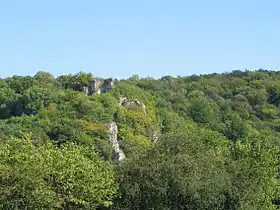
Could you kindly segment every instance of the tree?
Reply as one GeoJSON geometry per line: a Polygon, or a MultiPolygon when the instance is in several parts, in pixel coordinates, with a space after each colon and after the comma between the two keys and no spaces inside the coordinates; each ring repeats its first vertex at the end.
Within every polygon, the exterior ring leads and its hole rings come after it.
{"type": "Polygon", "coordinates": [[[279,152],[279,148],[275,146],[276,140],[274,135],[271,135],[271,131],[266,131],[259,134],[254,134],[240,140],[235,144],[233,145],[232,154],[233,161],[231,163],[230,171],[232,171],[233,194],[236,200],[239,204],[239,209],[275,209],[275,206],[272,201],[279,198],[279,179],[278,181],[277,176],[279,165],[278,156],[279,152]]]}
{"type": "Polygon", "coordinates": [[[196,122],[204,124],[208,123],[212,123],[218,120],[219,114],[219,109],[217,105],[213,102],[204,98],[197,98],[192,100],[189,107],[188,108],[190,117],[196,122]]]}
{"type": "Polygon", "coordinates": [[[226,202],[225,192],[227,191],[229,182],[229,175],[226,171],[224,166],[228,153],[226,140],[217,133],[204,130],[200,130],[190,125],[189,128],[185,127],[167,135],[159,140],[155,146],[145,152],[139,153],[119,165],[119,171],[118,169],[120,188],[120,196],[115,202],[115,209],[218,209],[223,208],[226,202]]]}
{"type": "Polygon", "coordinates": [[[27,89],[31,87],[35,84],[35,80],[32,77],[28,76],[24,77],[20,76],[14,76],[10,78],[5,79],[8,86],[9,87],[15,91],[15,92],[20,94],[27,89]]]}
{"type": "Polygon", "coordinates": [[[110,164],[102,160],[93,152],[92,148],[86,148],[72,144],[68,144],[60,148],[55,148],[49,143],[43,146],[35,147],[28,138],[24,139],[18,139],[12,138],[1,144],[0,151],[0,207],[4,209],[52,209],[56,208],[61,209],[75,209],[79,208],[86,209],[94,209],[99,207],[112,205],[112,198],[116,191],[113,169],[110,164]]]}
{"type": "Polygon", "coordinates": [[[50,104],[51,102],[56,100],[56,93],[50,90],[50,89],[38,87],[39,86],[34,86],[24,91],[22,95],[23,111],[26,114],[35,114],[39,112],[40,107],[44,107],[50,104]]]}
{"type": "Polygon", "coordinates": [[[50,88],[59,87],[59,83],[51,74],[47,72],[46,72],[41,71],[37,72],[35,76],[34,77],[34,78],[37,82],[38,84],[36,85],[39,85],[50,88]]]}
{"type": "Polygon", "coordinates": [[[244,121],[243,120],[237,113],[232,112],[230,113],[229,113],[225,116],[226,118],[225,122],[226,128],[224,135],[228,137],[230,139],[234,141],[235,141],[240,138],[242,138],[250,134],[251,130],[251,128],[249,124],[244,121]]]}
{"type": "Polygon", "coordinates": [[[22,97],[21,95],[16,93],[15,90],[12,89],[7,87],[4,87],[0,89],[0,118],[3,119],[8,118],[12,116],[16,116],[21,114],[23,110],[22,109],[22,104],[21,99],[22,101],[22,97]]]}

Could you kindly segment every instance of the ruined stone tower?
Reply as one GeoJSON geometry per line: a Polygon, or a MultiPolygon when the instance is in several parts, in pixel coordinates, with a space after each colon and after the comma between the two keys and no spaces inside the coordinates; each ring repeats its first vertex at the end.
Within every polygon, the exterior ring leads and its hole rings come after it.
{"type": "Polygon", "coordinates": [[[89,95],[95,94],[99,94],[107,92],[110,92],[112,89],[114,84],[113,83],[113,79],[112,78],[108,79],[105,79],[102,83],[101,80],[95,79],[90,82],[90,86],[89,95]]]}
{"type": "Polygon", "coordinates": [[[110,92],[112,89],[114,84],[113,83],[113,79],[111,78],[109,79],[105,79],[101,88],[101,93],[108,92],[110,92]]]}
{"type": "Polygon", "coordinates": [[[90,86],[89,95],[91,95],[95,93],[100,94],[100,87],[101,83],[100,80],[93,80],[90,82],[90,86]]]}

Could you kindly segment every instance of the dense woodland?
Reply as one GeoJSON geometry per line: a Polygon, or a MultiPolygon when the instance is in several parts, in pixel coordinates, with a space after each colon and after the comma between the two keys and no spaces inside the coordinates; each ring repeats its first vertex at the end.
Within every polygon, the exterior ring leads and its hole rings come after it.
{"type": "Polygon", "coordinates": [[[39,72],[34,76],[15,76],[0,80],[0,209],[156,209],[160,210],[175,209],[276,209],[280,201],[278,172],[279,168],[280,124],[280,72],[274,71],[258,70],[253,72],[245,71],[234,71],[230,73],[180,77],[165,76],[160,79],[140,78],[136,75],[126,80],[115,80],[112,91],[100,94],[86,95],[83,90],[90,85],[93,75],[81,72],[75,75],[64,75],[56,78],[45,72],[39,72]],[[111,144],[108,140],[108,123],[115,121],[118,127],[118,139],[126,157],[123,161],[113,161],[111,144]],[[145,105],[145,111],[133,105],[129,106],[118,106],[121,97],[136,99],[145,105]]]}

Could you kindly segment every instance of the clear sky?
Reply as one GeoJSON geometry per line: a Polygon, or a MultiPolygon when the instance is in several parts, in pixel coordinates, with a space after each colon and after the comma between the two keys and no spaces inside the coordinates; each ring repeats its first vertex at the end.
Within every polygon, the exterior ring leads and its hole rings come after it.
{"type": "Polygon", "coordinates": [[[80,71],[91,72],[97,76],[123,78],[128,77],[134,74],[157,77],[165,75],[181,76],[195,74],[230,71],[234,69],[277,69],[280,65],[280,0],[274,0],[78,0],[2,0],[0,4],[0,77],[5,77],[13,75],[33,75],[40,70],[47,71],[56,76],[63,74],[76,73],[80,71]]]}

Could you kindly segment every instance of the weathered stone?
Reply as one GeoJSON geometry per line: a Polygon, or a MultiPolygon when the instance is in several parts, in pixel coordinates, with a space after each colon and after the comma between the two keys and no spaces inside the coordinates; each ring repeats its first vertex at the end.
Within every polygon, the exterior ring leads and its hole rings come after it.
{"type": "Polygon", "coordinates": [[[121,160],[125,159],[125,155],[123,151],[120,149],[120,145],[118,140],[117,138],[118,130],[117,126],[115,122],[110,122],[108,126],[109,130],[109,141],[113,148],[113,161],[123,161],[121,160]]]}
{"type": "Polygon", "coordinates": [[[122,106],[127,99],[128,98],[119,98],[119,106],[122,106]]]}
{"type": "Polygon", "coordinates": [[[89,93],[89,91],[87,87],[83,87],[83,93],[86,95],[90,94],[89,93]]]}
{"type": "Polygon", "coordinates": [[[111,78],[109,79],[105,79],[101,88],[101,93],[110,92],[112,90],[114,83],[113,84],[113,79],[111,78]]]}
{"type": "Polygon", "coordinates": [[[101,83],[100,80],[92,80],[90,83],[90,88],[89,95],[96,94],[94,93],[99,94],[100,94],[100,87],[101,83]]]}
{"type": "Polygon", "coordinates": [[[114,84],[113,83],[113,79],[109,78],[111,79],[105,79],[103,82],[103,84],[100,80],[96,79],[91,81],[90,84],[90,88],[89,95],[95,94],[99,94],[107,92],[110,92],[112,89],[114,84]]]}
{"type": "Polygon", "coordinates": [[[154,131],[153,129],[152,136],[152,141],[153,143],[157,143],[158,139],[158,133],[156,129],[154,131]]]}
{"type": "Polygon", "coordinates": [[[120,98],[119,99],[119,106],[128,106],[132,104],[135,104],[136,105],[143,110],[143,111],[146,115],[146,108],[145,104],[141,103],[140,101],[136,99],[120,98]]]}

